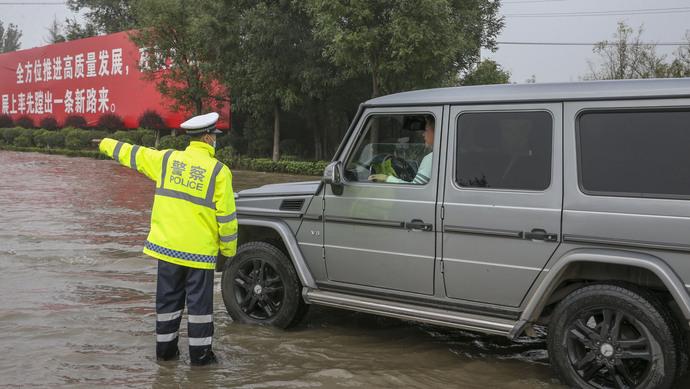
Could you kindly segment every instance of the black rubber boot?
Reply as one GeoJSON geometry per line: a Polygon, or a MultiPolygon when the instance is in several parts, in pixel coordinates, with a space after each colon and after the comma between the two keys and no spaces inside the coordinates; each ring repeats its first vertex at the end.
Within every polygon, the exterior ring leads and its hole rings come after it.
{"type": "Polygon", "coordinates": [[[191,366],[204,366],[218,363],[217,358],[213,352],[210,348],[204,350],[200,352],[191,352],[190,354],[191,366]]]}
{"type": "Polygon", "coordinates": [[[160,361],[169,361],[178,360],[180,355],[179,350],[180,349],[175,348],[166,350],[163,352],[157,350],[157,360],[160,361]]]}

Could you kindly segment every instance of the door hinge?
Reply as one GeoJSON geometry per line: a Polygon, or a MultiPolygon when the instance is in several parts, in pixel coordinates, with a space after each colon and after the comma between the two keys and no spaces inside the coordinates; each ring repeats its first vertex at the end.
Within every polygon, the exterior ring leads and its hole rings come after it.
{"type": "Polygon", "coordinates": [[[443,220],[445,217],[445,208],[442,204],[441,206],[440,213],[440,218],[443,220]]]}
{"type": "Polygon", "coordinates": [[[325,250],[325,246],[322,246],[322,259],[325,259],[325,253],[326,255],[325,250]]]}
{"type": "Polygon", "coordinates": [[[322,196],[321,199],[322,207],[322,211],[325,211],[325,196],[322,196]]]}

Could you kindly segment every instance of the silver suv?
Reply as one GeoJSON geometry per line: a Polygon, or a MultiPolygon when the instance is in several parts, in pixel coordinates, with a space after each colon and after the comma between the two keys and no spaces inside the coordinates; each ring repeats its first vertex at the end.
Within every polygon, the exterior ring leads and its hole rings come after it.
{"type": "Polygon", "coordinates": [[[290,327],[302,318],[311,303],[511,337],[533,334],[533,325],[548,325],[548,347],[551,363],[567,385],[586,388],[668,388],[686,371],[690,309],[690,79],[657,80],[465,87],[414,91],[375,98],[362,104],[322,181],[262,186],[237,193],[240,246],[237,255],[223,267],[222,292],[229,315],[238,322],[290,327]]]}

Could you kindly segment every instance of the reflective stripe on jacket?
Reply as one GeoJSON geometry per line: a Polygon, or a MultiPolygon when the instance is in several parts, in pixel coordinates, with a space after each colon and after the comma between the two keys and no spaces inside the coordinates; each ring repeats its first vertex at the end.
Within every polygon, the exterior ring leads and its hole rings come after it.
{"type": "Polygon", "coordinates": [[[99,147],[101,151],[121,164],[140,172],[156,182],[156,189],[151,218],[151,228],[143,251],[152,257],[187,267],[203,269],[214,269],[218,253],[230,257],[235,256],[238,229],[230,169],[214,158],[215,151],[213,147],[203,142],[192,141],[184,151],[167,150],[159,151],[106,138],[102,140],[99,147]]]}

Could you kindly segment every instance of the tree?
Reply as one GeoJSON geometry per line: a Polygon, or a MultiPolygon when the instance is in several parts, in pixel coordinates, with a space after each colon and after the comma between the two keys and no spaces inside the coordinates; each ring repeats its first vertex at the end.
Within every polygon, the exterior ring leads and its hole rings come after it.
{"type": "Polygon", "coordinates": [[[83,25],[78,22],[75,18],[70,19],[66,19],[65,24],[64,33],[65,39],[70,41],[80,39],[91,37],[98,35],[98,31],[97,27],[93,24],[88,22],[83,25]]]}
{"type": "Polygon", "coordinates": [[[323,98],[322,92],[337,76],[329,71],[321,55],[322,48],[316,45],[311,32],[311,22],[309,16],[297,1],[281,0],[263,0],[255,1],[227,0],[212,7],[208,18],[209,36],[213,36],[207,51],[218,54],[214,61],[217,74],[231,90],[234,110],[248,113],[254,117],[254,125],[264,123],[267,117],[272,117],[273,147],[272,157],[275,162],[280,158],[281,127],[283,115],[304,105],[307,99],[312,99],[311,103],[323,98]]]}
{"type": "Polygon", "coordinates": [[[665,57],[657,55],[654,44],[644,44],[641,38],[644,29],[641,25],[636,32],[623,22],[619,22],[613,41],[601,41],[594,46],[593,52],[601,57],[601,63],[597,66],[590,62],[590,74],[585,78],[590,79],[630,79],[660,77],[667,77],[668,69],[664,62],[665,57]]]}
{"type": "Polygon", "coordinates": [[[0,22],[0,53],[4,53],[18,50],[21,45],[20,40],[22,33],[17,26],[12,23],[8,24],[6,30],[1,20],[0,22]]]}
{"type": "Polygon", "coordinates": [[[48,36],[44,38],[45,42],[51,44],[59,43],[66,41],[65,37],[61,32],[61,26],[56,17],[47,29],[48,33],[48,36]]]}
{"type": "Polygon", "coordinates": [[[199,0],[193,3],[186,0],[139,0],[133,10],[141,27],[129,37],[141,48],[145,48],[145,65],[142,70],[147,78],[155,82],[159,93],[174,100],[173,109],[184,109],[200,114],[218,102],[227,102],[228,98],[218,86],[208,68],[208,61],[203,56],[203,48],[208,36],[204,36],[200,16],[201,9],[210,6],[211,0],[199,0]]]}
{"type": "Polygon", "coordinates": [[[510,72],[505,70],[493,60],[486,59],[473,67],[461,80],[461,85],[465,86],[470,85],[503,84],[510,83],[510,72]]]}
{"type": "Polygon", "coordinates": [[[133,8],[136,0],[68,0],[67,4],[71,11],[78,12],[85,10],[84,16],[87,21],[86,26],[82,28],[89,30],[92,29],[99,33],[107,34],[129,30],[133,28],[136,24],[136,18],[133,8]]]}
{"type": "Polygon", "coordinates": [[[481,47],[495,49],[495,38],[503,25],[503,19],[498,17],[499,1],[485,0],[434,0],[408,1],[384,0],[373,2],[366,0],[306,0],[306,8],[315,21],[315,35],[325,43],[325,55],[338,65],[344,67],[350,76],[365,75],[371,77],[371,97],[387,93],[416,88],[432,87],[455,84],[460,73],[478,60],[481,47]]]}
{"type": "Polygon", "coordinates": [[[685,37],[687,43],[683,46],[677,49],[675,53],[675,58],[670,65],[668,71],[670,77],[690,77],[690,31],[687,31],[685,37]]]}

